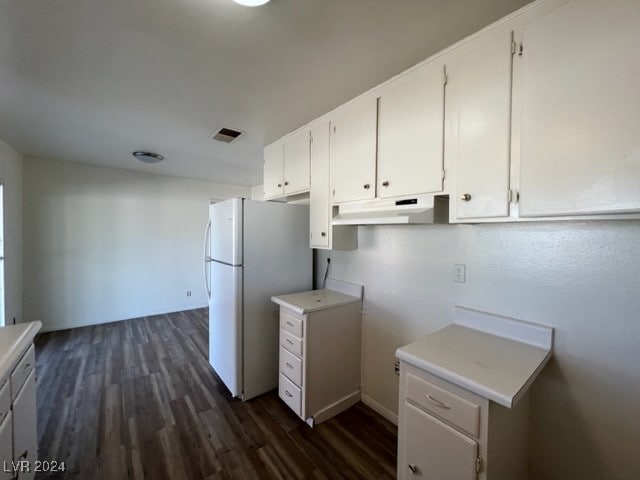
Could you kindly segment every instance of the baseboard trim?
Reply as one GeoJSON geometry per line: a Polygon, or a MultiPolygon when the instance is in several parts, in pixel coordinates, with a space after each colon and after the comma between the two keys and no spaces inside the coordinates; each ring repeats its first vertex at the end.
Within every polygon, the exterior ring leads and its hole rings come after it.
{"type": "Polygon", "coordinates": [[[361,401],[366,405],[371,408],[379,414],[397,426],[398,424],[398,415],[385,407],[367,395],[362,393],[361,401]]]}
{"type": "MultiPolygon", "coordinates": [[[[346,410],[359,402],[361,398],[361,394],[359,390],[344,397],[316,413],[313,417],[313,421],[309,424],[313,426],[313,425],[321,423],[346,410]]],[[[309,423],[309,419],[307,419],[307,423],[309,423]]]]}

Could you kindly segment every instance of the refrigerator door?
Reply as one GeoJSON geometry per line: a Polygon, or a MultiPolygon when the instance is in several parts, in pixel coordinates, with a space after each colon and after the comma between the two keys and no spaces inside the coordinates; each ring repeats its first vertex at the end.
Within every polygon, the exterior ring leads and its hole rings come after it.
{"type": "Polygon", "coordinates": [[[234,397],[241,396],[243,388],[242,381],[242,302],[243,268],[238,266],[231,266],[213,260],[210,264],[211,272],[211,296],[209,312],[209,362],[234,397]]]}
{"type": "Polygon", "coordinates": [[[243,212],[243,199],[239,198],[235,198],[218,203],[212,204],[209,209],[211,225],[211,249],[210,253],[212,260],[231,265],[242,265],[243,261],[242,242],[243,212]]]}

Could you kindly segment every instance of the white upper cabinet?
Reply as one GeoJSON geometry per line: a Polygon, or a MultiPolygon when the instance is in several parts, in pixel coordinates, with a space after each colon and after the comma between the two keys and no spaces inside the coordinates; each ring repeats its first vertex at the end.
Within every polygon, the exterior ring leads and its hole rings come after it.
{"type": "Polygon", "coordinates": [[[310,130],[304,129],[282,140],[268,146],[264,150],[264,189],[265,199],[273,199],[308,192],[310,188],[310,130]]]}
{"type": "Polygon", "coordinates": [[[447,157],[454,169],[450,203],[450,216],[452,222],[486,218],[507,217],[509,213],[509,191],[511,132],[512,50],[512,33],[510,29],[501,28],[495,31],[490,31],[459,48],[447,65],[448,82],[447,87],[447,139],[446,143],[447,157]]]}
{"type": "Polygon", "coordinates": [[[310,187],[310,141],[311,143],[310,131],[306,129],[291,136],[284,141],[284,195],[291,195],[304,192],[309,191],[310,187]]]}
{"type": "Polygon", "coordinates": [[[329,157],[330,127],[329,121],[325,120],[314,125],[311,130],[311,176],[310,199],[310,248],[327,249],[352,249],[357,247],[357,226],[335,226],[331,224],[332,218],[332,209],[330,195],[329,179],[330,175],[329,170],[330,161],[329,157]]]}
{"type": "Polygon", "coordinates": [[[329,190],[329,122],[325,121],[312,128],[311,161],[310,217],[310,243],[312,248],[330,248],[330,233],[331,210],[329,190]]]}
{"type": "Polygon", "coordinates": [[[640,211],[640,2],[636,0],[577,0],[566,3],[526,25],[523,30],[521,139],[520,150],[520,195],[519,216],[526,217],[603,214],[640,211]]]}
{"type": "Polygon", "coordinates": [[[278,142],[264,148],[264,169],[263,186],[265,199],[277,198],[284,195],[284,180],[283,175],[284,159],[283,154],[284,152],[282,143],[278,142]]]}
{"type": "Polygon", "coordinates": [[[420,66],[415,70],[393,82],[389,89],[383,92],[379,100],[378,157],[377,193],[379,198],[387,198],[408,195],[443,192],[443,153],[445,80],[443,63],[435,61],[420,66]]]}
{"type": "Polygon", "coordinates": [[[331,122],[330,153],[330,181],[332,193],[332,203],[338,203],[371,199],[375,198],[376,173],[377,99],[373,98],[355,105],[351,105],[333,117],[331,122]]]}

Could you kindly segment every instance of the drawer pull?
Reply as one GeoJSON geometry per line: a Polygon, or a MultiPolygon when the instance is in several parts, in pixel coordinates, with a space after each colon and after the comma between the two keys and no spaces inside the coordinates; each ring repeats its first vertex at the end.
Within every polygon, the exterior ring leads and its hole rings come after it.
{"type": "Polygon", "coordinates": [[[293,395],[287,390],[285,390],[285,395],[289,397],[293,397],[293,395]]]}
{"type": "Polygon", "coordinates": [[[286,363],[286,366],[291,369],[293,369],[293,367],[290,363],[286,363]]]}
{"type": "Polygon", "coordinates": [[[288,321],[287,320],[286,324],[291,327],[294,327],[294,324],[292,322],[288,321]]]}
{"type": "Polygon", "coordinates": [[[409,464],[408,467],[410,471],[414,474],[417,474],[419,470],[416,465],[412,464],[409,464]]]}
{"type": "Polygon", "coordinates": [[[292,345],[295,343],[289,339],[286,339],[286,342],[291,345],[292,345]]]}
{"type": "Polygon", "coordinates": [[[439,400],[435,399],[435,398],[428,394],[426,396],[429,401],[430,401],[439,407],[444,409],[448,410],[452,407],[450,407],[444,403],[439,400]]]}

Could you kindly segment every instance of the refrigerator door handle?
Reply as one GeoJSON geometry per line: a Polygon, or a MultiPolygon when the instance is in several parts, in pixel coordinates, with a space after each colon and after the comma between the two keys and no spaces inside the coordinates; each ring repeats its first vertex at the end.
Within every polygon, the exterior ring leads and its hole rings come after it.
{"type": "Polygon", "coordinates": [[[203,270],[206,290],[209,300],[211,297],[211,289],[209,283],[209,276],[207,273],[207,269],[208,265],[212,260],[210,256],[210,252],[207,251],[208,249],[211,231],[211,219],[209,219],[205,230],[204,241],[204,261],[203,270]]]}

